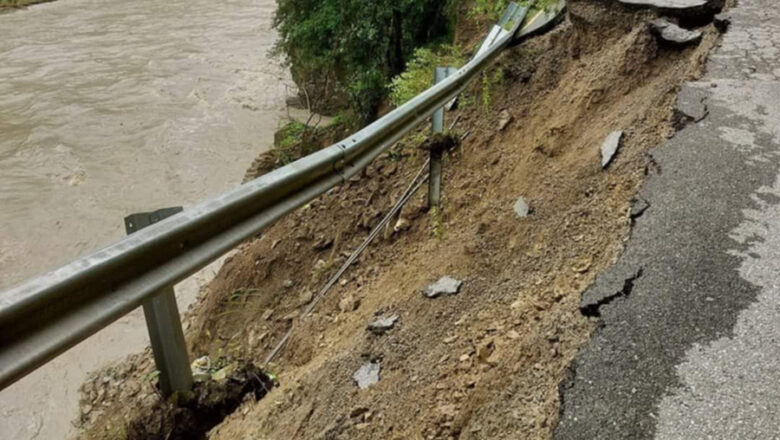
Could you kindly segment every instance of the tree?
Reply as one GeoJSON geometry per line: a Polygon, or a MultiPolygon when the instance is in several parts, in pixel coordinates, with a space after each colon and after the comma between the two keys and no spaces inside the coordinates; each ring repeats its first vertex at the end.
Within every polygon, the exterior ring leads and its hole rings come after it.
{"type": "Polygon", "coordinates": [[[333,103],[346,105],[353,111],[361,123],[366,123],[375,118],[378,106],[386,96],[389,79],[403,71],[406,62],[416,48],[447,38],[451,33],[451,21],[448,13],[450,0],[277,0],[278,6],[274,21],[280,36],[276,48],[277,53],[285,55],[296,83],[303,89],[315,111],[333,110],[333,103]]]}

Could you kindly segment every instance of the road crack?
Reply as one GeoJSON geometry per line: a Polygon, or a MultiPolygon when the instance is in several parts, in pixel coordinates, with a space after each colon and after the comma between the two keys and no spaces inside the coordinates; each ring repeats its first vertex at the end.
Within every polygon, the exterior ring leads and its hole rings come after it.
{"type": "Polygon", "coordinates": [[[601,317],[601,307],[607,305],[620,298],[627,298],[632,293],[636,280],[640,278],[643,274],[643,268],[640,267],[634,275],[626,279],[625,280],[622,289],[611,295],[605,297],[596,302],[581,306],[580,310],[583,315],[587,317],[601,317]]]}

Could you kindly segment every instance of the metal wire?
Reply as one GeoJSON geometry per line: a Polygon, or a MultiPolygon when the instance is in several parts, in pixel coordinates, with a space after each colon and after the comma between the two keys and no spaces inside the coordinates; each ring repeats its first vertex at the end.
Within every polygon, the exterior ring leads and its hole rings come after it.
{"type": "MultiPolygon", "coordinates": [[[[345,272],[376,237],[381,231],[425,182],[428,178],[427,174],[420,178],[431,161],[427,159],[410,184],[393,207],[383,218],[377,226],[373,229],[369,235],[342,265],[317,294],[301,316],[301,319],[308,317],[320,301],[345,272]]],[[[267,366],[279,353],[291,336],[294,327],[291,327],[265,360],[264,365],[267,366]]]]}

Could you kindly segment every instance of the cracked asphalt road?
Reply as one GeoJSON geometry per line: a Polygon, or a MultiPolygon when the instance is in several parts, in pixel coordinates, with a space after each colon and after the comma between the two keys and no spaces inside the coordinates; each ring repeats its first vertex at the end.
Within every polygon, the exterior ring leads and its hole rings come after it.
{"type": "Polygon", "coordinates": [[[649,178],[638,196],[650,206],[637,220],[623,256],[583,295],[583,309],[597,307],[602,324],[575,360],[570,380],[563,384],[561,418],[555,433],[555,439],[780,439],[780,185],[780,13],[775,0],[742,0],[729,12],[733,23],[708,63],[707,72],[701,80],[684,85],[679,108],[691,115],[692,122],[651,154],[662,170],[649,178]],[[615,295],[639,272],[628,295],[615,295]]]}

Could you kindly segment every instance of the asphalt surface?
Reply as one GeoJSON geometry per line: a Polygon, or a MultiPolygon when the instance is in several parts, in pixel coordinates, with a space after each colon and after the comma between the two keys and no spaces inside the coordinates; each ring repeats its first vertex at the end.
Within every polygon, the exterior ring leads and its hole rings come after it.
{"type": "Polygon", "coordinates": [[[600,318],[601,326],[575,360],[570,378],[563,384],[561,418],[555,433],[555,439],[780,439],[780,14],[776,0],[742,0],[728,13],[733,23],[708,63],[707,72],[701,80],[685,85],[678,106],[695,120],[651,154],[657,166],[640,192],[640,205],[650,205],[637,220],[623,256],[583,295],[583,311],[600,318]]]}

